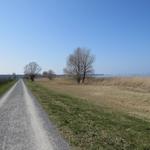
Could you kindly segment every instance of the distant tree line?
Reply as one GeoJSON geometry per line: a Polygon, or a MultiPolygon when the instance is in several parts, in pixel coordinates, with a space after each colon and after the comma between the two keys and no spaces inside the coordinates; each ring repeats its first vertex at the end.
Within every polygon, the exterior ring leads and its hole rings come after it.
{"type": "MultiPolygon", "coordinates": [[[[77,82],[78,84],[80,83],[84,83],[87,76],[94,73],[93,64],[95,60],[95,57],[91,54],[90,50],[85,48],[80,48],[75,49],[73,53],[74,54],[70,54],[67,60],[66,68],[64,68],[64,73],[69,76],[73,77],[77,82]]],[[[41,72],[41,68],[36,62],[32,62],[28,64],[27,64],[24,69],[24,73],[26,78],[30,78],[32,82],[35,78],[41,72]]],[[[56,75],[53,70],[50,69],[49,71],[44,71],[42,75],[42,76],[47,78],[51,80],[56,77],[56,75]]]]}
{"type": "Polygon", "coordinates": [[[0,75],[0,84],[5,83],[10,81],[15,80],[17,79],[17,75],[14,73],[11,75],[0,75]]]}
{"type": "Polygon", "coordinates": [[[50,80],[54,79],[56,76],[56,75],[53,70],[48,70],[50,71],[44,71],[43,73],[43,77],[45,77],[49,79],[50,80]]]}

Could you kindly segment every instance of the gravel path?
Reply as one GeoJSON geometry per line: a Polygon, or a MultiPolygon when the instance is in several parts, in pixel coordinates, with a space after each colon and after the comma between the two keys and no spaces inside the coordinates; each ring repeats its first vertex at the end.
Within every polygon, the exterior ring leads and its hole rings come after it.
{"type": "Polygon", "coordinates": [[[48,120],[48,116],[46,114],[27,88],[23,81],[24,80],[19,80],[0,100],[0,150],[69,150],[69,146],[68,145],[62,138],[59,134],[54,125],[48,120]]]}

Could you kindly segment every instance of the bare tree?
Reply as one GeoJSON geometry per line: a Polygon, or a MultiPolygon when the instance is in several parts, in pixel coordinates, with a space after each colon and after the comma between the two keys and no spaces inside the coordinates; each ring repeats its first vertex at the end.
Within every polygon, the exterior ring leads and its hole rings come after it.
{"type": "Polygon", "coordinates": [[[41,68],[36,62],[32,62],[28,64],[24,67],[24,74],[30,78],[32,82],[33,80],[34,82],[34,80],[37,74],[38,76],[39,72],[40,74],[41,68]]]}
{"type": "Polygon", "coordinates": [[[53,70],[49,70],[47,76],[48,74],[48,77],[51,81],[54,77],[55,78],[56,75],[53,70]]]}
{"type": "Polygon", "coordinates": [[[13,72],[12,77],[13,80],[17,79],[17,77],[16,73],[14,73],[13,72]]]}
{"type": "Polygon", "coordinates": [[[82,68],[83,72],[82,77],[82,83],[84,83],[86,76],[94,72],[93,66],[94,60],[95,62],[95,57],[94,56],[90,54],[90,50],[84,49],[82,49],[81,52],[81,56],[82,68]]]}
{"type": "Polygon", "coordinates": [[[65,73],[69,75],[74,76],[78,83],[80,83],[80,82],[82,75],[82,70],[81,61],[81,57],[80,50],[81,52],[80,48],[77,48],[74,52],[74,53],[70,55],[67,61],[67,66],[64,70],[65,73]]]}
{"type": "Polygon", "coordinates": [[[43,77],[47,77],[46,78],[48,77],[48,72],[46,71],[43,72],[43,77]]]}
{"type": "Polygon", "coordinates": [[[92,67],[94,60],[95,60],[93,55],[90,54],[90,50],[83,48],[77,48],[74,52],[74,53],[70,55],[67,61],[67,66],[64,70],[65,73],[72,76],[73,75],[76,79],[79,84],[81,81],[81,79],[83,84],[87,75],[92,73],[93,71],[93,65],[92,67]]]}

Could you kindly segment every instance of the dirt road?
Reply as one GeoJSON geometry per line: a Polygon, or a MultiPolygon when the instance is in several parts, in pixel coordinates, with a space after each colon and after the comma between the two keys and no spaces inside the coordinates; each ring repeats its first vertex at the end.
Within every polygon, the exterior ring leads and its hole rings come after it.
{"type": "Polygon", "coordinates": [[[68,144],[62,138],[57,131],[54,125],[49,121],[47,116],[41,107],[29,91],[23,81],[24,80],[19,80],[0,100],[0,150],[68,150],[69,148],[68,144]]]}

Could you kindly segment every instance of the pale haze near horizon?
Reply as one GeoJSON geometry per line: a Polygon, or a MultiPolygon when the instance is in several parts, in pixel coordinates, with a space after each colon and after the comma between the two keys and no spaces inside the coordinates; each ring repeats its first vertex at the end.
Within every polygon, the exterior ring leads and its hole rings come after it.
{"type": "Polygon", "coordinates": [[[79,47],[83,47],[91,49],[91,53],[95,55],[96,59],[94,65],[95,73],[118,74],[150,74],[150,58],[150,53],[150,1],[146,0],[102,0],[42,0],[22,0],[24,1],[16,0],[8,0],[0,2],[0,59],[1,60],[0,67],[0,74],[23,73],[23,69],[26,64],[32,61],[36,61],[42,68],[42,71],[53,69],[58,74],[63,73],[63,69],[65,66],[68,55],[72,53],[75,48],[79,47]]]}

